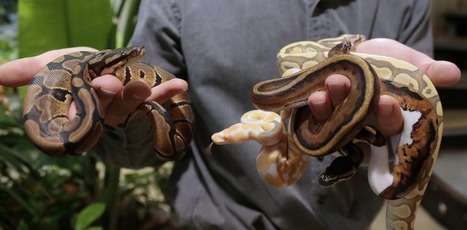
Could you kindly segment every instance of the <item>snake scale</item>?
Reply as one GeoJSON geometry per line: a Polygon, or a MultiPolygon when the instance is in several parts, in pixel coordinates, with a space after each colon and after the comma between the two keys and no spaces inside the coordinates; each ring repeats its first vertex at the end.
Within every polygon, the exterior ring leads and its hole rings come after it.
{"type": "MultiPolygon", "coordinates": [[[[175,77],[159,67],[136,62],[144,55],[145,49],[141,47],[132,47],[94,52],[81,51],[64,55],[47,64],[33,79],[28,87],[24,102],[23,117],[26,134],[39,149],[48,154],[56,156],[66,156],[79,155],[93,147],[103,132],[103,116],[100,106],[98,97],[91,85],[91,80],[104,74],[113,74],[125,85],[131,81],[143,81],[152,87],[159,85],[175,77]],[[76,116],[70,120],[67,113],[73,100],[76,107],[76,116]]],[[[142,104],[129,116],[128,121],[142,113],[146,114],[152,124],[154,131],[154,147],[156,155],[163,160],[174,160],[182,157],[192,138],[194,117],[189,96],[185,91],[174,96],[167,101],[161,104],[152,101],[148,101],[142,104]]]]}
{"type": "Polygon", "coordinates": [[[356,172],[358,167],[365,159],[368,164],[368,178],[370,186],[377,195],[387,199],[386,223],[387,229],[413,229],[417,210],[429,181],[438,153],[442,135],[443,113],[439,97],[434,86],[426,75],[410,63],[388,57],[351,52],[357,44],[365,39],[362,35],[343,35],[336,38],[324,39],[316,42],[310,41],[295,42],[284,47],[278,53],[278,67],[283,77],[257,83],[252,89],[252,102],[259,109],[245,113],[241,122],[213,135],[212,139],[215,144],[242,143],[248,140],[256,140],[263,146],[257,158],[257,171],[267,183],[276,186],[288,186],[296,182],[306,169],[309,156],[318,157],[337,153],[337,157],[318,179],[321,185],[330,186],[340,181],[350,179],[356,172]],[[314,119],[307,105],[307,99],[312,92],[325,89],[324,81],[330,74],[342,74],[351,80],[351,89],[346,99],[336,107],[326,122],[319,122],[314,119]],[[373,123],[370,116],[375,109],[379,96],[385,94],[397,99],[404,119],[404,125],[400,134],[392,137],[384,137],[373,123]],[[273,111],[282,111],[280,115],[273,111]]]}

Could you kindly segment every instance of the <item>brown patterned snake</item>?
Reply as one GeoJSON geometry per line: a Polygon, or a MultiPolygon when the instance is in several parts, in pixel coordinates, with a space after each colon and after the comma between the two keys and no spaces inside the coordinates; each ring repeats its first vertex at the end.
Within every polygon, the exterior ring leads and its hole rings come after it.
{"type": "MultiPolygon", "coordinates": [[[[158,67],[137,62],[144,54],[144,47],[133,47],[113,50],[105,50],[97,52],[74,52],[58,58],[47,64],[32,80],[25,96],[23,113],[25,130],[30,139],[39,149],[48,154],[58,156],[79,155],[93,147],[103,131],[103,117],[100,109],[99,100],[91,85],[92,79],[104,74],[113,74],[125,84],[131,81],[139,80],[146,82],[151,88],[175,77],[158,67]],[[68,119],[68,111],[72,100],[76,104],[77,114],[72,120],[68,119]]],[[[154,128],[154,146],[156,155],[160,158],[166,160],[173,160],[182,157],[192,137],[192,129],[194,118],[189,95],[185,92],[176,95],[163,104],[150,101],[143,103],[129,116],[128,120],[140,113],[146,113],[154,128]]]]}
{"type": "MultiPolygon", "coordinates": [[[[413,229],[416,211],[424,194],[436,160],[442,136],[442,109],[436,89],[427,76],[411,64],[393,58],[349,52],[353,44],[363,40],[363,35],[345,35],[337,38],[325,39],[316,42],[308,41],[289,44],[278,52],[278,64],[283,77],[258,83],[253,89],[252,102],[258,109],[248,113],[255,118],[254,123],[260,123],[264,110],[277,111],[292,110],[287,130],[284,120],[274,121],[275,126],[261,125],[257,136],[251,131],[247,138],[240,132],[231,132],[227,129],[212,136],[213,142],[220,144],[243,142],[261,137],[263,148],[257,160],[257,165],[263,165],[258,170],[265,180],[276,186],[285,186],[295,183],[306,168],[306,156],[320,157],[337,151],[341,156],[336,158],[320,177],[319,182],[326,186],[351,178],[364,158],[370,157],[368,174],[369,184],[375,193],[388,200],[387,204],[386,223],[388,229],[413,229]],[[337,73],[348,77],[351,82],[351,89],[346,99],[336,108],[327,121],[321,123],[314,120],[306,103],[308,96],[313,92],[324,88],[324,80],[330,75],[337,73]],[[404,118],[403,130],[399,135],[386,139],[375,127],[370,126],[369,117],[373,112],[380,94],[390,95],[398,101],[404,118]],[[271,141],[264,145],[265,136],[278,141],[271,141]],[[289,74],[294,69],[299,69],[295,73],[289,74]],[[281,126],[281,132],[274,131],[281,126]],[[365,154],[369,150],[370,154],[365,154]]],[[[249,121],[243,121],[237,126],[249,126],[249,121]]]]}

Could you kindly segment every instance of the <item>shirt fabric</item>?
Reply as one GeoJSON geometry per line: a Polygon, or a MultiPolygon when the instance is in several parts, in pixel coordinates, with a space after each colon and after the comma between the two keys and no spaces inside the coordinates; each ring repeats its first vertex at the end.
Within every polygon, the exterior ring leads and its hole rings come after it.
{"type": "MultiPolygon", "coordinates": [[[[211,153],[206,152],[212,134],[238,122],[242,114],[254,108],[249,97],[252,86],[257,82],[279,76],[276,64],[276,53],[284,46],[293,42],[339,36],[344,33],[363,34],[368,38],[384,37],[397,40],[427,54],[432,54],[432,40],[429,22],[430,0],[333,0],[322,1],[312,0],[234,0],[225,1],[213,0],[142,0],[137,25],[132,44],[145,46],[147,50],[143,62],[157,65],[179,77],[187,80],[196,116],[195,137],[189,153],[181,160],[176,162],[169,183],[169,189],[166,193],[180,218],[200,229],[367,229],[380,208],[383,200],[372,192],[367,181],[366,171],[363,167],[352,179],[330,187],[323,187],[317,183],[318,177],[334,158],[328,155],[322,159],[312,158],[305,173],[296,184],[285,188],[276,188],[268,185],[257,175],[255,162],[260,146],[254,142],[238,145],[212,146],[211,153]]],[[[158,162],[152,148],[152,134],[147,121],[140,120],[131,124],[127,130],[108,128],[107,133],[95,148],[106,161],[126,167],[156,166],[158,162]]]]}

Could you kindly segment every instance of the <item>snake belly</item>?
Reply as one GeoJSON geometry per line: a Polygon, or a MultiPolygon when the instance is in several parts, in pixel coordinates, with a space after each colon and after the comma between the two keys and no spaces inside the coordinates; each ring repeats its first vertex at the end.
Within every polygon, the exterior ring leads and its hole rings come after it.
{"type": "Polygon", "coordinates": [[[302,151],[312,156],[321,156],[330,154],[349,142],[367,123],[367,118],[374,109],[374,100],[379,94],[367,89],[361,85],[363,80],[366,85],[370,82],[380,94],[390,95],[398,101],[404,117],[404,126],[398,143],[388,143],[383,146],[371,146],[371,157],[374,162],[370,162],[369,182],[373,190],[380,196],[388,200],[386,221],[388,229],[413,229],[416,210],[424,194],[436,160],[442,136],[443,116],[442,108],[437,91],[427,76],[411,64],[393,58],[355,53],[347,54],[328,55],[333,48],[349,39],[361,40],[365,38],[358,35],[346,35],[336,38],[326,39],[316,42],[309,41],[293,43],[286,46],[278,53],[278,66],[282,73],[294,68],[302,70],[287,77],[260,82],[253,88],[252,101],[257,108],[276,111],[293,108],[289,126],[289,133],[302,151]],[[325,70],[335,70],[351,79],[352,88],[347,98],[335,110],[328,121],[320,124],[313,119],[306,104],[306,99],[315,90],[322,89],[324,80],[332,71],[325,70]],[[379,157],[393,153],[394,163],[390,166],[388,160],[377,162],[379,157]],[[350,68],[340,64],[338,60],[356,64],[350,68]],[[362,59],[371,66],[371,71],[365,70],[366,64],[361,62],[362,59]],[[375,170],[385,173],[384,177],[375,174],[375,170]],[[370,106],[362,110],[358,108],[360,104],[370,106]],[[371,73],[379,83],[373,84],[371,73]],[[361,74],[370,76],[366,77],[353,77],[361,74]]]}
{"type": "MultiPolygon", "coordinates": [[[[104,129],[103,117],[99,102],[99,99],[91,85],[91,80],[104,74],[114,74],[124,85],[131,81],[140,80],[154,87],[175,77],[158,67],[136,62],[143,56],[145,51],[143,47],[132,47],[113,50],[106,50],[95,52],[80,51],[64,55],[47,64],[32,80],[25,96],[23,112],[24,126],[26,133],[33,143],[42,151],[49,155],[60,156],[80,155],[90,149],[96,144],[104,129]],[[69,107],[73,101],[76,107],[76,116],[70,120],[68,116],[69,107]]],[[[154,131],[154,146],[156,155],[160,158],[166,160],[173,160],[182,157],[192,138],[194,117],[189,96],[186,92],[181,92],[162,104],[151,101],[144,102],[129,117],[134,117],[138,113],[144,112],[152,123],[154,131]]]]}

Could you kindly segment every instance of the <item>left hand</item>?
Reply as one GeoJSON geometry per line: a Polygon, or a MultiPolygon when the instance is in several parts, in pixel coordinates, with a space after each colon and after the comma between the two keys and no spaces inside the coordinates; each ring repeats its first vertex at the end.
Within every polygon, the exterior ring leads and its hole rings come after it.
{"type": "MultiPolygon", "coordinates": [[[[437,61],[426,55],[394,40],[388,39],[373,39],[360,43],[356,48],[356,52],[393,57],[411,63],[416,66],[429,77],[435,86],[446,86],[454,84],[459,81],[461,75],[460,70],[455,64],[445,61],[437,61]],[[391,49],[386,48],[391,46],[391,49]]],[[[325,121],[333,111],[334,107],[343,101],[346,97],[350,89],[350,82],[347,77],[340,75],[330,75],[326,81],[326,90],[311,94],[308,99],[308,103],[312,111],[313,116],[319,121],[325,121]]],[[[379,129],[385,136],[392,136],[398,134],[402,130],[403,122],[402,114],[399,105],[395,99],[386,95],[380,95],[379,102],[375,114],[379,129]]]]}
{"type": "MultiPolygon", "coordinates": [[[[143,102],[151,100],[161,103],[182,91],[187,90],[188,85],[183,79],[173,79],[155,87],[151,88],[145,83],[141,81],[133,81],[123,86],[122,82],[113,75],[106,74],[92,80],[92,86],[99,98],[102,111],[105,118],[104,121],[107,125],[117,125],[125,121],[129,114],[139,105],[143,102]]],[[[49,51],[33,57],[29,57],[16,60],[6,63],[0,66],[0,85],[14,87],[28,84],[37,73],[47,64],[54,59],[69,53],[79,51],[94,51],[96,50],[88,47],[76,47],[74,48],[69,48],[49,51]]],[[[76,108],[72,102],[69,111],[69,118],[72,119],[76,113],[76,108]]]]}

